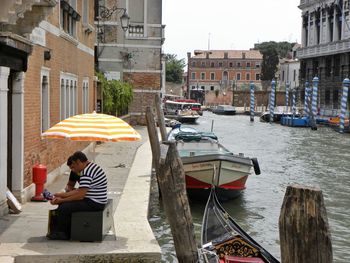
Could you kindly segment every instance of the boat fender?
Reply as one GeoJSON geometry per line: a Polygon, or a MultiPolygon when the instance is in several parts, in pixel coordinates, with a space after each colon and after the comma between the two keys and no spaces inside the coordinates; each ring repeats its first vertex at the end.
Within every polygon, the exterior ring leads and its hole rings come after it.
{"type": "Polygon", "coordinates": [[[257,175],[261,174],[260,168],[259,165],[257,158],[251,158],[251,162],[252,161],[255,174],[257,175]]]}

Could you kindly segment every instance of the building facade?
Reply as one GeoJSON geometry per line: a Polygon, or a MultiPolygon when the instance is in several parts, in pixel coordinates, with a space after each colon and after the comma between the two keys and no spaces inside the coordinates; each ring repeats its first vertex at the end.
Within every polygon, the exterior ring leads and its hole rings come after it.
{"type": "Polygon", "coordinates": [[[133,87],[133,92],[134,98],[132,103],[129,108],[129,112],[132,122],[145,124],[145,111],[146,107],[153,104],[155,95],[160,94],[164,80],[164,75],[162,55],[162,46],[164,39],[164,27],[162,24],[162,0],[132,0],[108,1],[96,0],[96,10],[95,23],[97,27],[98,35],[96,43],[96,56],[97,70],[103,72],[108,79],[116,79],[131,83],[133,87]],[[123,29],[121,26],[120,17],[126,12],[130,18],[128,28],[123,29]],[[105,16],[107,10],[116,10],[109,18],[105,16]]]}
{"type": "Polygon", "coordinates": [[[56,175],[62,173],[61,166],[67,169],[65,163],[68,155],[77,150],[81,150],[86,147],[88,143],[74,142],[63,140],[50,140],[41,138],[41,133],[60,121],[70,116],[83,113],[92,112],[96,107],[96,93],[94,87],[94,50],[95,34],[93,29],[94,19],[94,0],[81,1],[71,0],[42,0],[38,1],[5,1],[6,11],[2,10],[1,19],[1,33],[0,70],[1,110],[0,114],[1,126],[1,143],[0,200],[3,214],[6,209],[6,189],[10,189],[20,201],[24,202],[33,196],[35,187],[32,181],[32,167],[37,164],[42,164],[47,167],[48,177],[47,182],[53,181],[56,175]],[[15,54],[16,62],[9,63],[6,57],[10,54],[15,54]],[[7,50],[6,54],[1,53],[3,47],[7,50]],[[14,40],[18,48],[14,50],[14,40]],[[16,18],[11,17],[13,13],[16,18]]]}
{"type": "Polygon", "coordinates": [[[296,53],[299,48],[300,48],[300,44],[295,44],[286,57],[279,60],[278,73],[277,72],[279,82],[277,86],[280,90],[286,90],[287,83],[289,85],[289,89],[299,89],[299,81],[300,63],[298,59],[296,57],[296,53]]]}
{"type": "Polygon", "coordinates": [[[339,109],[342,85],[343,78],[349,78],[350,66],[350,33],[349,4],[349,0],[334,1],[327,0],[323,1],[311,0],[301,0],[299,7],[302,12],[302,46],[297,52],[297,56],[300,61],[300,84],[302,88],[301,97],[303,100],[304,92],[305,82],[309,82],[311,86],[314,77],[319,77],[318,109],[339,109]]]}
{"type": "Polygon", "coordinates": [[[250,82],[254,83],[256,90],[261,90],[261,85],[260,76],[261,72],[262,56],[260,52],[256,50],[195,50],[192,57],[190,51],[187,55],[188,64],[187,73],[187,96],[198,101],[203,104],[209,103],[224,104],[234,104],[234,90],[248,90],[250,82]],[[213,98],[208,101],[209,97],[213,98]]]}

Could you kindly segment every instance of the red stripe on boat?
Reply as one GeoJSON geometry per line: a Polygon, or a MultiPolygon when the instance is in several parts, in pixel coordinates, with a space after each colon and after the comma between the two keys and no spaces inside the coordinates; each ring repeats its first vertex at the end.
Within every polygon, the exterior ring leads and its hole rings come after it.
{"type": "MultiPolygon", "coordinates": [[[[186,188],[189,189],[206,189],[211,187],[211,185],[196,179],[192,177],[186,175],[186,188]]],[[[236,190],[241,190],[245,189],[245,184],[248,177],[248,175],[243,177],[238,180],[226,184],[220,185],[219,186],[220,188],[236,190]]]]}

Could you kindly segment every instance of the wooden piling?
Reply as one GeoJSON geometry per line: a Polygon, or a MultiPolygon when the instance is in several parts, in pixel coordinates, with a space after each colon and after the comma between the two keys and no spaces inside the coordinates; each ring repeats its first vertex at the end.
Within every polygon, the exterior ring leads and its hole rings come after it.
{"type": "Polygon", "coordinates": [[[280,214],[279,223],[281,254],[282,263],[303,263],[308,262],[327,263],[331,263],[333,258],[332,254],[331,235],[329,229],[328,221],[322,193],[320,189],[316,188],[306,187],[297,185],[287,187],[280,214]]]}
{"type": "Polygon", "coordinates": [[[167,135],[165,123],[164,117],[164,113],[162,109],[161,108],[161,101],[159,95],[156,95],[155,98],[155,104],[157,115],[158,124],[160,131],[162,139],[162,141],[166,141],[167,139],[167,135]]]}
{"type": "Polygon", "coordinates": [[[165,144],[161,144],[161,152],[158,181],[161,191],[165,213],[170,226],[174,242],[175,249],[178,261],[186,263],[198,262],[198,255],[193,223],[186,191],[185,176],[182,162],[179,156],[174,142],[166,142],[165,144]]]}
{"type": "Polygon", "coordinates": [[[153,164],[156,173],[157,178],[159,174],[159,169],[160,149],[160,144],[155,122],[154,120],[154,116],[152,112],[150,107],[146,107],[146,117],[147,127],[152,154],[153,164]]]}

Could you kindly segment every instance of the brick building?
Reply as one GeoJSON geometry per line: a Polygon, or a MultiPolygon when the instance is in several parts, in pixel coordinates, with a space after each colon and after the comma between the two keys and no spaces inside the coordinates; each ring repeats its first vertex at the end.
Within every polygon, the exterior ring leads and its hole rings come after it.
{"type": "Polygon", "coordinates": [[[1,31],[0,36],[0,88],[1,108],[0,117],[1,125],[0,160],[1,164],[0,179],[0,210],[3,214],[6,210],[6,186],[10,189],[22,203],[34,195],[34,186],[32,182],[32,166],[40,163],[46,165],[49,174],[48,181],[53,180],[56,174],[60,173],[60,166],[64,164],[69,154],[77,150],[86,147],[88,143],[41,139],[41,133],[61,120],[73,115],[93,111],[96,106],[96,93],[94,87],[94,44],[95,36],[93,28],[94,20],[94,0],[78,1],[72,1],[41,0],[19,3],[23,1],[5,1],[4,5],[6,8],[1,11],[0,16],[1,31]],[[15,63],[10,63],[6,57],[10,54],[18,58],[15,63]],[[2,53],[5,48],[12,51],[2,53]],[[20,47],[15,51],[14,46],[20,47]]]}
{"type": "Polygon", "coordinates": [[[191,56],[191,53],[187,53],[188,66],[187,73],[187,96],[197,100],[204,104],[232,104],[232,94],[236,90],[248,90],[250,82],[254,82],[256,90],[261,90],[261,85],[260,76],[261,72],[262,56],[260,52],[256,50],[194,50],[194,56],[191,56]]]}
{"type": "Polygon", "coordinates": [[[154,103],[154,95],[160,93],[164,82],[164,77],[165,72],[162,66],[162,46],[164,39],[164,27],[162,24],[162,0],[138,0],[133,1],[123,0],[117,2],[112,0],[106,1],[96,0],[96,22],[98,34],[96,45],[96,57],[97,69],[103,72],[108,79],[116,79],[131,83],[133,87],[133,92],[134,98],[132,103],[129,108],[129,112],[132,122],[145,123],[145,108],[154,103]],[[120,19],[126,11],[130,18],[128,28],[122,29],[120,19]],[[110,16],[106,16],[106,10],[115,10],[110,16]]]}
{"type": "Polygon", "coordinates": [[[300,61],[300,84],[303,88],[301,90],[301,98],[304,99],[304,88],[306,80],[312,85],[312,80],[316,75],[319,79],[318,107],[322,109],[339,109],[342,85],[343,78],[349,78],[350,70],[350,39],[349,0],[334,1],[301,0],[299,7],[302,12],[302,47],[297,52],[297,56],[300,61]]]}

